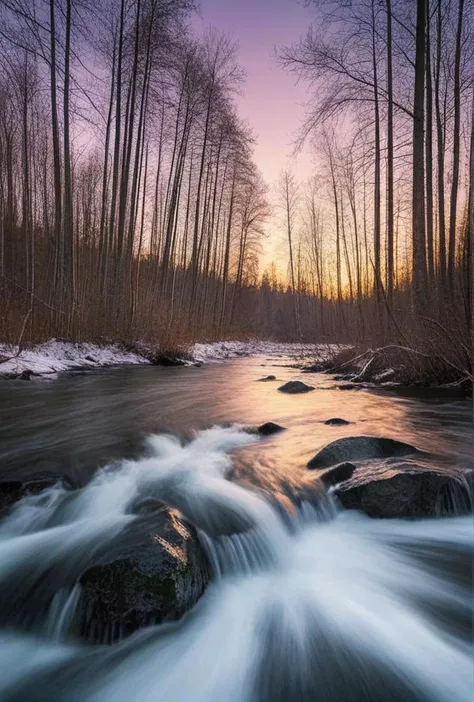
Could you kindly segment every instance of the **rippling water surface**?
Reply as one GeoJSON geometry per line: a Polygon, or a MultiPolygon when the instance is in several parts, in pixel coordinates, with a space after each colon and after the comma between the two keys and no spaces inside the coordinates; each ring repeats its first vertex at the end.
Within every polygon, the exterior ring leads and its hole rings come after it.
{"type": "Polygon", "coordinates": [[[56,486],[22,500],[0,524],[0,700],[7,702],[291,702],[473,702],[472,631],[472,565],[473,525],[471,516],[416,521],[376,520],[341,510],[329,496],[315,505],[303,504],[283,516],[268,497],[283,480],[298,484],[308,479],[307,460],[323,445],[340,436],[370,434],[398,438],[430,453],[431,466],[455,473],[472,465],[472,416],[470,403],[451,397],[409,397],[386,392],[342,391],[326,376],[308,375],[303,378],[318,389],[305,395],[288,396],[278,392],[279,382],[257,383],[260,376],[274,373],[281,382],[297,376],[284,359],[253,358],[197,368],[125,368],[49,381],[0,383],[0,480],[52,471],[71,478],[73,489],[56,486]],[[69,626],[81,591],[77,583],[83,570],[121,538],[137,518],[129,508],[141,496],[165,497],[171,490],[180,496],[183,513],[196,523],[213,569],[212,583],[196,607],[179,623],[150,627],[113,646],[87,646],[72,637],[69,626]],[[229,424],[257,424],[274,420],[288,431],[261,440],[229,424]],[[218,537],[220,521],[237,517],[252,526],[242,533],[218,537]],[[323,421],[336,415],[353,423],[343,427],[325,426],[323,421]],[[98,467],[114,461],[116,470],[103,473],[98,467]]]}

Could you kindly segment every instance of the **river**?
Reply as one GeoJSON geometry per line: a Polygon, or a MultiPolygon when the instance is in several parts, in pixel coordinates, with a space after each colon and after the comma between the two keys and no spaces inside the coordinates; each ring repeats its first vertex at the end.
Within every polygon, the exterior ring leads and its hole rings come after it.
{"type": "MultiPolygon", "coordinates": [[[[384,435],[413,444],[431,456],[427,466],[454,474],[473,465],[472,404],[454,396],[340,389],[331,377],[314,373],[303,378],[317,389],[304,395],[286,395],[276,390],[282,382],[299,376],[288,359],[256,357],[197,367],[125,367],[84,374],[66,374],[53,381],[0,381],[0,479],[7,482],[50,473],[68,478],[69,488],[47,488],[34,504],[21,505],[0,523],[0,701],[8,702],[319,702],[471,702],[474,690],[471,642],[473,521],[470,516],[410,521],[373,519],[341,509],[331,495],[319,504],[292,511],[284,518],[265,495],[278,492],[282,484],[300,485],[318,478],[304,466],[320,447],[344,435],[384,435]],[[215,570],[213,581],[196,607],[181,622],[151,627],[111,646],[88,646],[68,636],[67,620],[77,600],[76,580],[96,552],[116,540],[134,517],[128,508],[133,496],[165,493],[173,480],[193,515],[214,509],[240,515],[254,525],[249,531],[225,539],[202,535],[215,570]],[[275,421],[287,430],[264,440],[243,431],[238,425],[255,425],[275,421]],[[35,627],[25,624],[17,614],[20,607],[37,609],[35,627]],[[333,416],[352,422],[339,428],[322,423],[333,416]],[[67,595],[59,610],[52,605],[59,589],[67,595]],[[258,382],[260,377],[274,373],[278,381],[258,382]],[[116,469],[105,473],[97,469],[113,463],[116,469]]],[[[383,471],[383,466],[371,464],[366,471],[383,471]]]]}

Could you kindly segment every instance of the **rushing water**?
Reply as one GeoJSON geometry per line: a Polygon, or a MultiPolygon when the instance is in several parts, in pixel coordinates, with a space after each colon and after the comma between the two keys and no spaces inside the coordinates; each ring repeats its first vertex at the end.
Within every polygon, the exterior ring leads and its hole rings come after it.
{"type": "Polygon", "coordinates": [[[455,399],[416,399],[380,393],[338,391],[327,377],[307,376],[319,389],[302,397],[278,394],[276,383],[255,383],[259,376],[271,372],[286,381],[295,371],[253,359],[204,368],[160,369],[123,369],[47,383],[4,383],[0,388],[2,479],[49,470],[70,476],[76,489],[55,486],[22,499],[0,526],[0,701],[14,702],[326,702],[472,702],[474,689],[471,641],[473,524],[470,516],[415,521],[377,520],[341,510],[329,497],[314,506],[304,503],[284,516],[268,496],[283,479],[301,483],[309,476],[303,465],[320,446],[339,436],[372,433],[400,438],[430,452],[444,470],[455,471],[472,461],[472,421],[468,404],[455,399]],[[130,507],[143,496],[166,497],[179,494],[179,509],[197,526],[213,567],[213,581],[196,607],[178,623],[150,627],[112,646],[87,646],[71,637],[70,626],[81,592],[77,581],[84,569],[117,544],[138,518],[130,507]],[[271,419],[288,427],[286,432],[262,441],[236,427],[211,426],[223,422],[260,423],[271,419]],[[222,522],[237,521],[251,527],[242,533],[218,537],[222,522]],[[321,422],[336,415],[354,422],[346,427],[327,427],[321,422]],[[97,470],[97,466],[122,458],[113,470],[97,470]]]}

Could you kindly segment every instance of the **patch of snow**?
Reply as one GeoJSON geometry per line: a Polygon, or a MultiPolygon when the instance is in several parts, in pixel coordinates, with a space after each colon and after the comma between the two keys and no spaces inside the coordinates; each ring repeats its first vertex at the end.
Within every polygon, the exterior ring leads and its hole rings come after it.
{"type": "Polygon", "coordinates": [[[0,344],[0,376],[17,377],[25,373],[40,376],[51,376],[59,372],[69,370],[102,367],[124,364],[143,364],[150,363],[143,357],[134,353],[127,352],[114,345],[106,346],[100,346],[90,343],[78,343],[59,341],[54,339],[29,349],[24,349],[18,355],[18,348],[7,344],[0,344]]]}
{"type": "Polygon", "coordinates": [[[380,381],[390,377],[394,375],[395,374],[395,370],[391,368],[388,368],[375,376],[375,380],[380,381]]]}
{"type": "Polygon", "coordinates": [[[317,344],[285,343],[266,341],[252,340],[250,341],[228,341],[209,343],[196,343],[191,349],[191,356],[195,362],[205,363],[216,362],[239,357],[258,356],[281,357],[289,357],[323,361],[329,358],[342,348],[339,344],[317,344]]]}
{"type": "MultiPolygon", "coordinates": [[[[13,378],[32,375],[51,379],[61,372],[71,370],[88,369],[127,364],[147,364],[151,362],[146,358],[146,346],[142,355],[125,351],[116,345],[107,345],[101,346],[91,343],[76,343],[53,339],[49,341],[23,350],[18,355],[18,347],[0,342],[0,377],[13,378]]],[[[196,343],[190,350],[190,358],[183,359],[185,366],[197,363],[214,363],[238,357],[261,356],[316,362],[327,360],[343,347],[335,344],[300,344],[252,340],[250,341],[228,341],[209,343],[196,343]]]]}

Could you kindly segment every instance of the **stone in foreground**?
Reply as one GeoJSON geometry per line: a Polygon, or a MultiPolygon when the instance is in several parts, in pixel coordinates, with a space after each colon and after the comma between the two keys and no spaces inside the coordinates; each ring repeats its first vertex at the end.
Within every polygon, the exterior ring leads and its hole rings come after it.
{"type": "Polygon", "coordinates": [[[94,643],[110,643],[132,633],[142,627],[179,618],[193,606],[202,594],[209,580],[209,565],[194,532],[181,521],[175,511],[164,508],[158,511],[155,525],[138,544],[122,554],[113,553],[113,558],[88,569],[81,578],[82,593],[79,607],[80,617],[79,626],[83,637],[94,643]]]}
{"type": "Polygon", "coordinates": [[[278,388],[279,391],[284,393],[291,394],[297,394],[306,393],[311,391],[315,389],[314,387],[307,384],[301,381],[289,381],[283,385],[278,388]]]}
{"type": "Polygon", "coordinates": [[[366,436],[358,436],[356,437],[345,437],[332,442],[323,448],[308,462],[307,467],[311,469],[318,469],[327,468],[348,461],[375,459],[381,459],[393,457],[405,457],[411,455],[418,455],[422,453],[415,447],[409,444],[389,438],[366,436]]]}

